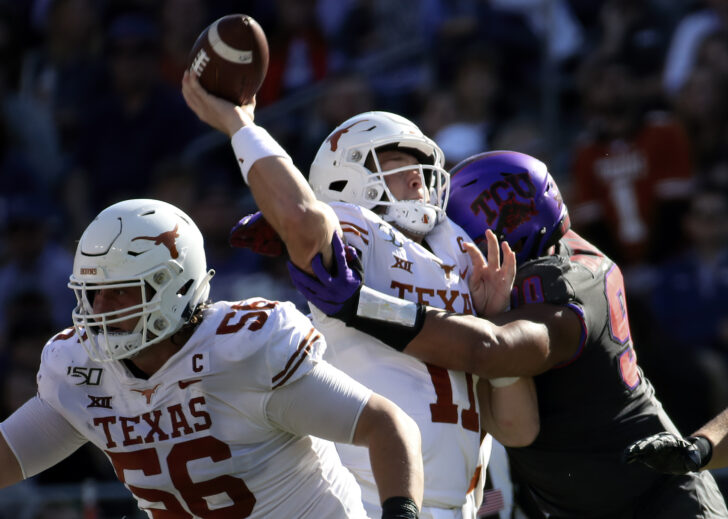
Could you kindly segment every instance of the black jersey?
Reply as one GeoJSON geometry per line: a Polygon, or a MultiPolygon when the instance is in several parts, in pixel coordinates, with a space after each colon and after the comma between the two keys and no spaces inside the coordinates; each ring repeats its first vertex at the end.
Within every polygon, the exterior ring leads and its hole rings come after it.
{"type": "Polygon", "coordinates": [[[515,479],[528,487],[540,508],[553,516],[569,518],[611,517],[628,518],[649,516],[636,513],[646,495],[657,494],[671,479],[677,483],[671,498],[680,498],[680,493],[696,492],[681,487],[702,486],[707,481],[709,494],[717,494],[716,514],[702,514],[695,495],[685,497],[687,507],[658,517],[725,517],[725,504],[709,474],[683,476],[687,479],[662,475],[638,464],[628,465],[620,460],[623,449],[633,441],[661,431],[678,432],[655,397],[653,387],[640,369],[631,339],[622,273],[615,263],[571,230],[557,244],[555,254],[524,263],[518,270],[512,303],[513,307],[542,302],[569,307],[578,315],[582,325],[582,333],[578,350],[571,359],[534,378],[537,388],[541,426],[539,435],[529,447],[508,449],[515,479]]]}

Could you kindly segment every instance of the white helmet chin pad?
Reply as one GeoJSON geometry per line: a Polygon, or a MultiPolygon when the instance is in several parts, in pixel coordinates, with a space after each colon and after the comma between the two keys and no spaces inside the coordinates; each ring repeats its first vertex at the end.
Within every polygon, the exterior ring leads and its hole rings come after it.
{"type": "Polygon", "coordinates": [[[405,200],[389,205],[382,217],[386,221],[394,224],[401,229],[405,230],[418,235],[427,235],[441,219],[441,213],[439,208],[420,200],[405,200]]]}
{"type": "Polygon", "coordinates": [[[444,155],[441,149],[430,139],[425,136],[414,123],[398,115],[387,112],[367,112],[351,118],[337,127],[322,144],[311,166],[309,181],[317,197],[324,202],[341,201],[351,203],[370,209],[379,206],[385,206],[384,219],[395,224],[403,230],[422,235],[429,233],[444,217],[448,198],[450,181],[448,173],[444,169],[444,155]],[[421,183],[425,192],[425,200],[398,200],[392,195],[385,181],[386,175],[419,168],[421,183]],[[396,149],[416,156],[420,164],[387,171],[381,171],[376,153],[384,149],[396,149]]]}
{"type": "Polygon", "coordinates": [[[73,289],[78,303],[72,314],[74,324],[90,357],[96,361],[109,361],[132,357],[147,347],[169,337],[176,332],[189,320],[197,306],[208,298],[209,282],[215,271],[207,270],[202,236],[196,225],[184,212],[169,204],[154,200],[138,199],[117,203],[102,211],[83,233],[77,248],[69,288],[73,289]],[[95,313],[93,306],[94,297],[100,289],[109,290],[133,289],[141,291],[141,303],[135,306],[95,313]],[[126,333],[118,327],[119,323],[137,319],[134,330],[126,333]]]}

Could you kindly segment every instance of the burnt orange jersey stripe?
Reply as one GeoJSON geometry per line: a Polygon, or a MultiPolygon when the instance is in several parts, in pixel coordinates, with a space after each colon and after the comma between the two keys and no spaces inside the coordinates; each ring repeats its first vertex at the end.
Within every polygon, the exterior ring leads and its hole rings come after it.
{"type": "Polygon", "coordinates": [[[306,356],[310,354],[311,344],[309,343],[305,348],[302,353],[298,361],[292,368],[285,377],[276,384],[271,387],[274,389],[283,385],[296,371],[305,358],[306,356]]]}
{"type": "MultiPolygon", "coordinates": [[[[301,342],[295,351],[288,360],[283,370],[282,370],[272,378],[272,382],[275,382],[286,374],[290,370],[292,365],[296,360],[297,357],[306,349],[310,349],[310,344],[321,338],[321,335],[312,327],[306,336],[301,342]]],[[[297,368],[300,363],[300,359],[293,369],[297,368]]]]}
{"type": "Polygon", "coordinates": [[[340,221],[341,226],[349,226],[354,229],[358,231],[362,234],[367,235],[369,234],[368,230],[357,225],[351,222],[344,221],[340,221]]]}
{"type": "Polygon", "coordinates": [[[342,231],[345,233],[349,233],[353,234],[357,236],[367,245],[369,244],[369,240],[363,236],[360,232],[355,229],[347,227],[342,225],[342,231]]]}
{"type": "Polygon", "coordinates": [[[466,493],[469,493],[473,491],[478,483],[482,468],[482,466],[478,465],[480,466],[477,466],[474,474],[472,478],[468,489],[466,493]]]}

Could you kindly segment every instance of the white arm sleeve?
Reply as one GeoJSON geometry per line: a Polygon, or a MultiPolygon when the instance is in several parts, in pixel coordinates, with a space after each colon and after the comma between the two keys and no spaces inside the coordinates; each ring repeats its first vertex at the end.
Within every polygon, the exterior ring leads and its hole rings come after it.
{"type": "Polygon", "coordinates": [[[360,414],[366,405],[371,395],[372,391],[336,368],[325,362],[319,362],[308,374],[293,383],[274,390],[267,403],[266,412],[269,420],[282,429],[296,435],[311,435],[337,442],[348,443],[352,442],[360,414]]]}
{"type": "Polygon", "coordinates": [[[0,424],[0,430],[19,463],[25,480],[55,465],[70,455],[88,441],[69,422],[48,403],[37,396],[28,401],[0,424]]]}

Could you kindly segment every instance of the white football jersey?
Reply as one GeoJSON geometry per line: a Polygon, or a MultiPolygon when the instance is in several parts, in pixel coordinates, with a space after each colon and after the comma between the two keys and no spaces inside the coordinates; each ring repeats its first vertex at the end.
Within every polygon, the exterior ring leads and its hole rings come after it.
{"type": "MultiPolygon", "coordinates": [[[[213,517],[248,518],[295,517],[319,518],[366,517],[358,487],[352,475],[342,466],[333,443],[315,437],[292,434],[273,423],[265,407],[275,391],[301,379],[322,361],[325,343],[306,317],[289,304],[254,298],[236,303],[218,302],[207,309],[202,323],[179,352],[147,380],[133,377],[120,362],[96,363],[89,359],[73,329],[55,337],[45,346],[38,378],[39,396],[67,419],[79,432],[107,454],[121,480],[135,496],[140,507],[152,517],[155,510],[165,510],[176,517],[213,517]]],[[[344,409],[353,416],[350,435],[370,393],[368,389],[352,409],[344,409]]]]}
{"type": "MultiPolygon", "coordinates": [[[[311,305],[315,326],[326,336],[327,346],[325,358],[334,365],[374,391],[392,400],[416,421],[421,431],[425,478],[423,507],[460,509],[465,502],[479,460],[480,428],[477,397],[474,389],[475,377],[471,375],[426,364],[391,348],[372,337],[327,316],[311,305]]],[[[359,250],[364,269],[366,285],[389,295],[461,313],[473,313],[466,275],[471,267],[470,259],[462,245],[462,241],[470,241],[466,233],[449,219],[438,225],[425,239],[428,248],[411,240],[371,211],[352,204],[332,203],[344,233],[344,241],[359,250]]],[[[355,475],[360,484],[365,507],[371,516],[377,516],[379,503],[367,451],[359,446],[336,444],[342,461],[355,475]]]]}

